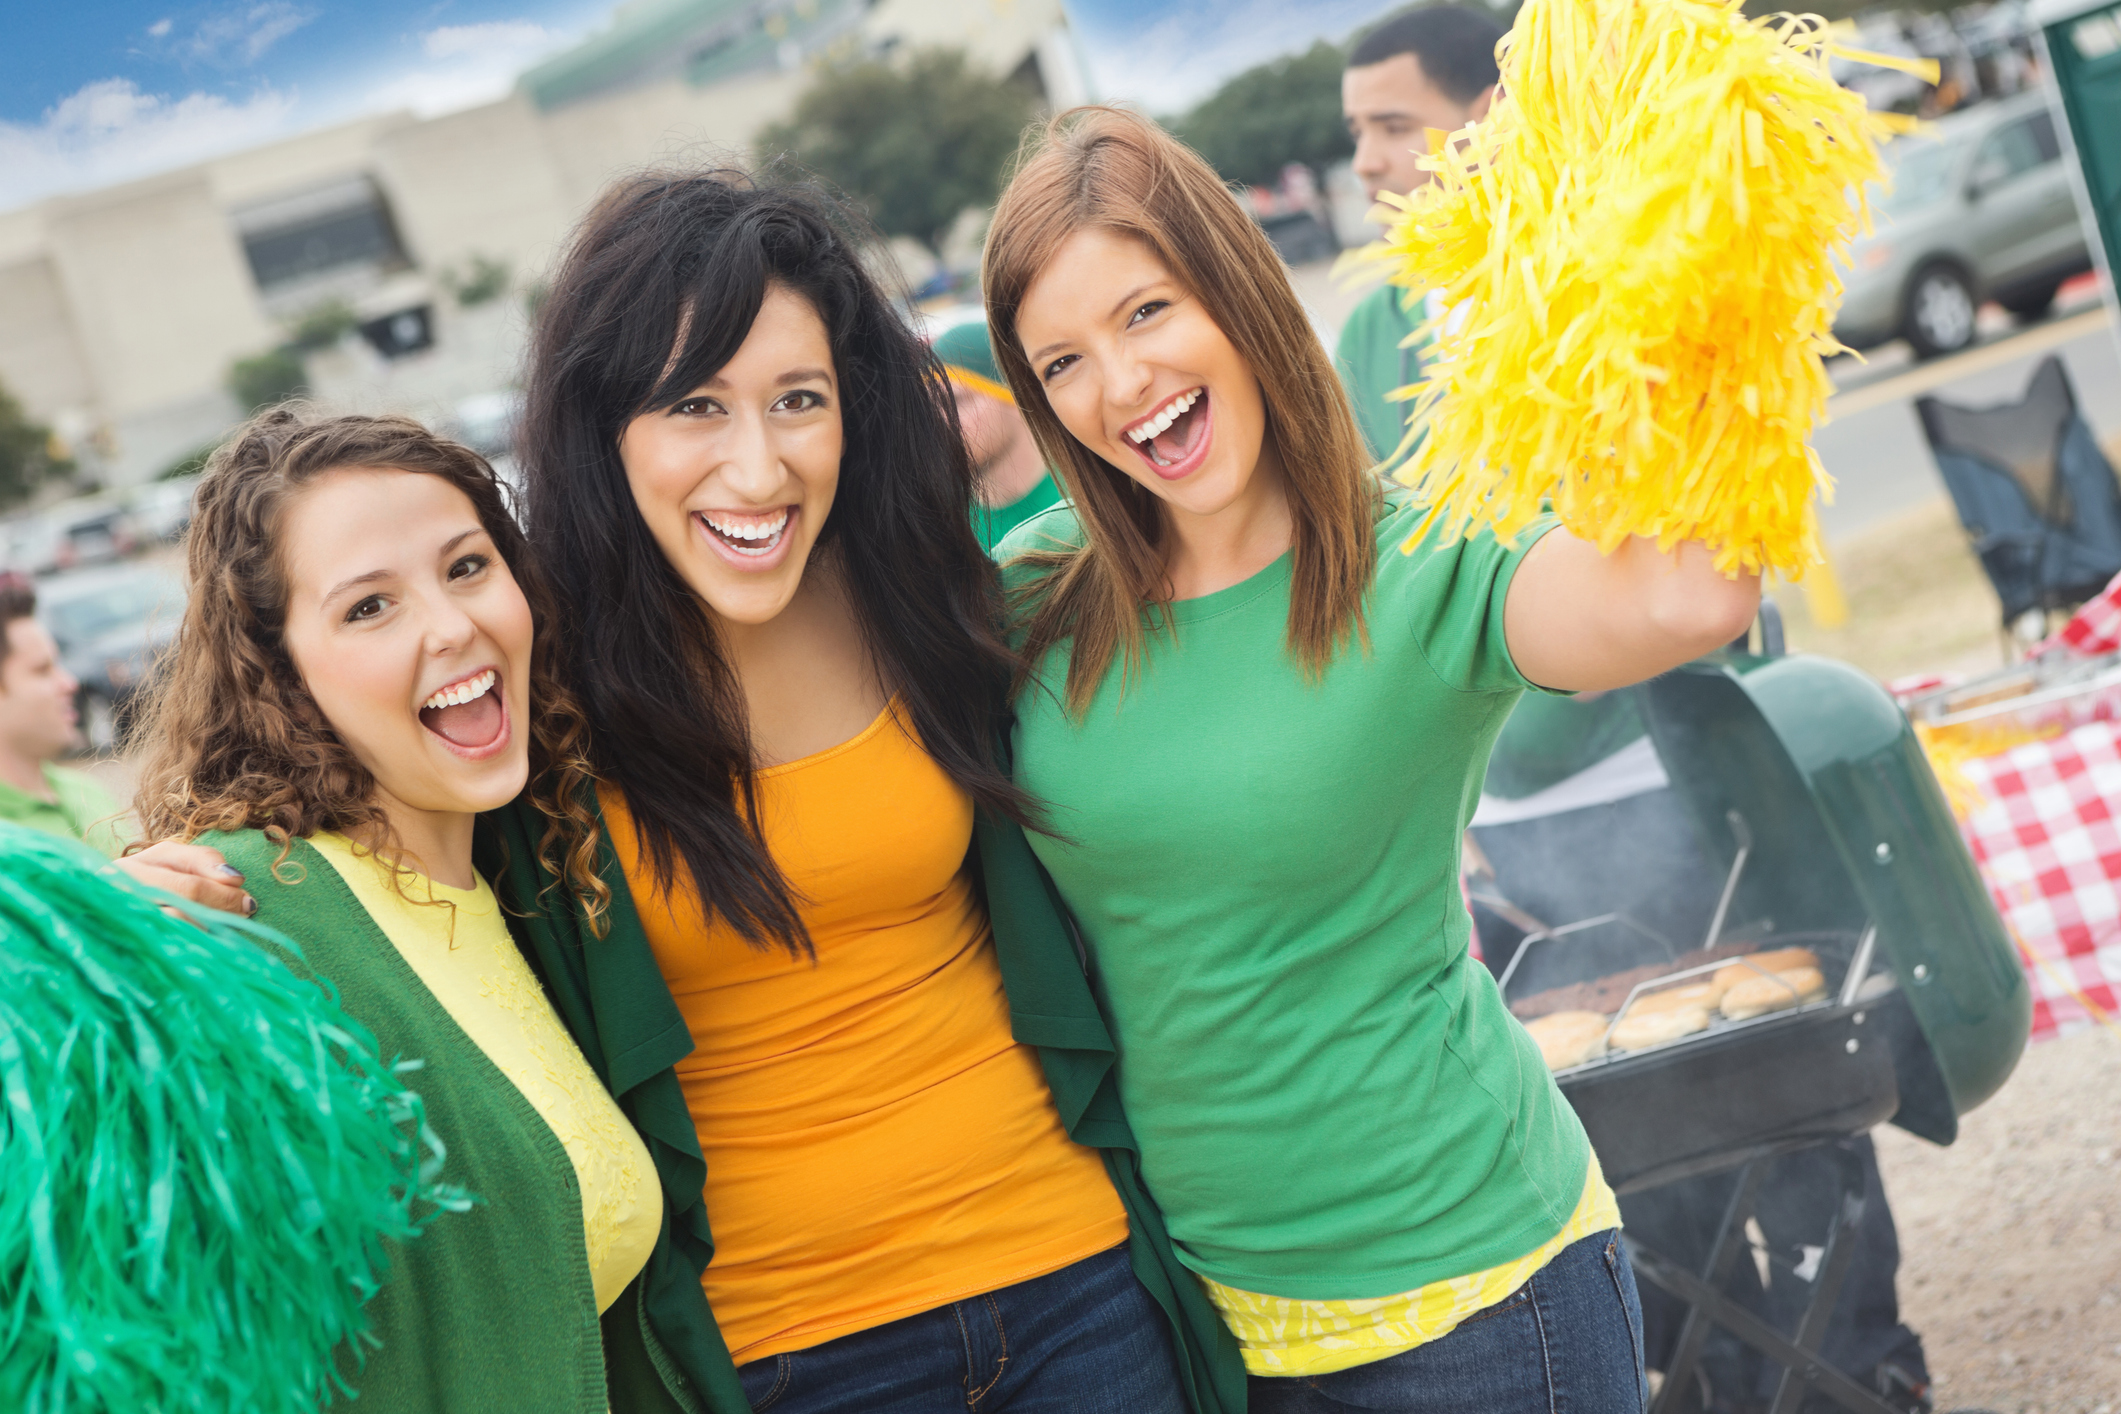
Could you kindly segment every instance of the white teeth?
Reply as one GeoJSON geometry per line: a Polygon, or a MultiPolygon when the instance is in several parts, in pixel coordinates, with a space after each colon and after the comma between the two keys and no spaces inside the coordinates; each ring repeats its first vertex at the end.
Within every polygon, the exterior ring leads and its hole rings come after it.
{"type": "Polygon", "coordinates": [[[461,704],[476,699],[492,689],[498,678],[494,670],[489,669],[469,681],[438,691],[422,704],[423,709],[438,709],[461,704]]]}
{"type": "Polygon", "coordinates": [[[1127,435],[1135,442],[1145,444],[1165,430],[1180,416],[1190,409],[1198,399],[1202,390],[1195,389],[1175,398],[1148,422],[1133,429],[1127,435]]]}
{"type": "Polygon", "coordinates": [[[704,520],[715,530],[728,538],[742,540],[771,540],[778,536],[787,524],[788,514],[785,507],[774,520],[766,522],[727,523],[710,513],[701,513],[704,520]]]}

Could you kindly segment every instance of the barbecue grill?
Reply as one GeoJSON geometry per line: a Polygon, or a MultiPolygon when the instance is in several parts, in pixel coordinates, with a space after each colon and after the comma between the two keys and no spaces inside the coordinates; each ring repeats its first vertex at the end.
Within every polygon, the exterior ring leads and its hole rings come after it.
{"type": "MultiPolygon", "coordinates": [[[[1893,1123],[1942,1145],[1955,1140],[1959,1118],[2001,1087],[2025,1044],[2032,1013],[2028,986],[1910,725],[1888,694],[1865,674],[1826,659],[1736,650],[1701,660],[1632,690],[1659,760],[1718,884],[1705,930],[1681,939],[1640,920],[1653,910],[1579,908],[1567,923],[1533,917],[1501,896],[1486,901],[1527,930],[1498,981],[1520,1016],[1572,1006],[1612,1014],[1607,1051],[1556,1073],[1617,1191],[1629,1193],[1700,1175],[1745,1168],[1710,1261],[1697,1273],[1631,1242],[1638,1272],[1692,1306],[1657,1410],[1677,1410],[1711,1323],[1721,1325],[1786,1368],[1774,1414],[1793,1414],[1809,1389],[1865,1414],[1889,1408],[1815,1357],[1854,1248],[1841,1239],[1861,1216],[1861,1187],[1845,1184],[1840,1224],[1820,1263],[1811,1305],[1793,1341],[1724,1299],[1719,1289],[1741,1249],[1764,1159],[1893,1123]],[[1633,1050],[1610,1048],[1622,1021],[1660,992],[1701,978],[1745,954],[1794,946],[1815,954],[1827,987],[1818,999],[1633,1050]]],[[[1494,887],[1507,897],[1513,881],[1505,868],[1494,887]]]]}

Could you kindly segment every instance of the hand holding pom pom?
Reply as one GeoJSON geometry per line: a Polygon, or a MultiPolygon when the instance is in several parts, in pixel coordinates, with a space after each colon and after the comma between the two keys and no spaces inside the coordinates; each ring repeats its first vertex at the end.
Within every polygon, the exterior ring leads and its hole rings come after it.
{"type": "Polygon", "coordinates": [[[1832,81],[1824,22],[1802,15],[1747,21],[1737,0],[1528,0],[1503,48],[1501,93],[1486,119],[1431,150],[1435,180],[1406,199],[1388,238],[1366,256],[1389,263],[1400,285],[1442,288],[1457,310],[1440,336],[1428,380],[1410,389],[1415,423],[1399,473],[1452,536],[1485,524],[1507,539],[1537,516],[1546,500],[1570,532],[1609,553],[1628,536],[1707,543],[1723,573],[1773,568],[1794,579],[1818,558],[1815,497],[1829,485],[1807,441],[1831,390],[1821,359],[1840,350],[1830,332],[1841,289],[1832,261],[1869,222],[1861,190],[1882,174],[1876,138],[1903,125],[1832,81]]]}
{"type": "Polygon", "coordinates": [[[382,1280],[381,1240],[412,1237],[438,1209],[462,1209],[469,1200],[434,1183],[441,1147],[424,1129],[419,1102],[321,983],[298,978],[260,943],[294,951],[275,934],[126,882],[98,856],[54,837],[0,825],[0,1331],[0,1406],[8,1409],[307,1412],[336,1390],[331,1351],[364,1332],[362,1305],[382,1280]],[[185,909],[189,921],[165,916],[162,905],[185,909]]]}

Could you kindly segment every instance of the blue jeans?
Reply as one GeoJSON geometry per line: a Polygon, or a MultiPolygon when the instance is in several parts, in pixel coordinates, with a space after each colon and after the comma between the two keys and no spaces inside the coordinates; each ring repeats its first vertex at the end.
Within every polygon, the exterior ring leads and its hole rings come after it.
{"type": "Polygon", "coordinates": [[[1648,1402],[1642,1359],[1640,1306],[1632,1273],[1617,1229],[1582,1239],[1568,1246],[1505,1301],[1468,1319],[1443,1338],[1376,1362],[1316,1377],[1252,1377],[1249,1382],[1249,1414],[1336,1414],[1346,1410],[1386,1411],[1390,1414],[1641,1414],[1648,1402]]]}
{"type": "Polygon", "coordinates": [[[1127,1414],[1184,1414],[1186,1408],[1165,1316],[1132,1273],[1128,1248],[1123,1245],[1048,1275],[799,1350],[746,1363],[738,1373],[755,1414],[1127,1414]]]}

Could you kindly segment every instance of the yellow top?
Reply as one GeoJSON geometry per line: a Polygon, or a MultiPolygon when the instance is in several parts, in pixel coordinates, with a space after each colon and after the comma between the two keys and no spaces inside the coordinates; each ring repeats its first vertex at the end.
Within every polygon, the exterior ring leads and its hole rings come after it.
{"type": "Polygon", "coordinates": [[[402,871],[403,893],[392,887],[386,865],[339,833],[319,833],[308,841],[332,864],[369,915],[466,1035],[522,1093],[564,1146],[579,1182],[588,1260],[598,1309],[606,1310],[645,1264],[661,1229],[662,1205],[656,1172],[643,1143],[569,1036],[507,930],[494,893],[482,877],[470,891],[451,888],[408,870],[402,871]]]}
{"type": "Polygon", "coordinates": [[[1548,1241],[1521,1258],[1481,1272],[1432,1283],[1412,1291],[1375,1299],[1308,1301],[1251,1293],[1202,1278],[1209,1296],[1240,1343],[1247,1372],[1263,1376],[1316,1376],[1372,1363],[1443,1337],[1472,1315],[1501,1303],[1572,1242],[1621,1226],[1617,1202],[1593,1153],[1580,1202],[1563,1228],[1548,1241]]]}

